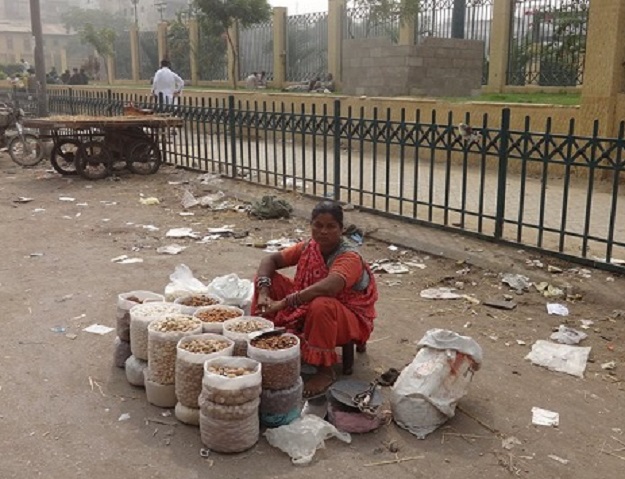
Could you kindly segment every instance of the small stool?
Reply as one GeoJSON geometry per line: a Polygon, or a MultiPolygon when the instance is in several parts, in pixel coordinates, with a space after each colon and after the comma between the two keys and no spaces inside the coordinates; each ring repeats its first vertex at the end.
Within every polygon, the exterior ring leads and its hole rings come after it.
{"type": "Polygon", "coordinates": [[[354,346],[356,346],[355,348],[358,353],[366,353],[366,344],[356,345],[353,341],[349,343],[342,346],[342,359],[343,375],[350,375],[353,373],[354,355],[354,346]]]}

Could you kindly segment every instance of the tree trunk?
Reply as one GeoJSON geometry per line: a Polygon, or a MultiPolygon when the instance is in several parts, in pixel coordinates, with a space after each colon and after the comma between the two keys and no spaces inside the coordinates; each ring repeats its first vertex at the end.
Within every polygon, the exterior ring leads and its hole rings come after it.
{"type": "Polygon", "coordinates": [[[226,29],[226,34],[228,42],[230,48],[232,53],[233,59],[231,70],[231,74],[233,81],[233,90],[237,90],[238,86],[237,69],[237,65],[239,60],[238,57],[238,53],[230,35],[229,29],[226,29]]]}

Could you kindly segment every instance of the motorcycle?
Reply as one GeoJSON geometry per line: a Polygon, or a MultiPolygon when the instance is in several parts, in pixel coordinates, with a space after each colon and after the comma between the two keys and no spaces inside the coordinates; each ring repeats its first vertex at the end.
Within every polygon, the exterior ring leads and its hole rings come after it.
{"type": "Polygon", "coordinates": [[[44,155],[44,150],[43,145],[36,132],[24,128],[22,124],[22,119],[25,115],[24,111],[11,103],[10,102],[0,103],[0,151],[7,151],[14,162],[21,166],[34,166],[42,160],[44,155]]]}

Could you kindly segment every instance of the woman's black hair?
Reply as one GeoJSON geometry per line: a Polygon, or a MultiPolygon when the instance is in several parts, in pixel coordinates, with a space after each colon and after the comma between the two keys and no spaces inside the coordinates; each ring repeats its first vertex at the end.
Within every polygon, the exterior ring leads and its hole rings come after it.
{"type": "Polygon", "coordinates": [[[313,221],[321,214],[330,214],[338,222],[341,227],[343,227],[343,221],[344,217],[343,210],[341,205],[335,202],[331,201],[322,201],[316,205],[312,211],[311,217],[311,221],[313,221]]]}

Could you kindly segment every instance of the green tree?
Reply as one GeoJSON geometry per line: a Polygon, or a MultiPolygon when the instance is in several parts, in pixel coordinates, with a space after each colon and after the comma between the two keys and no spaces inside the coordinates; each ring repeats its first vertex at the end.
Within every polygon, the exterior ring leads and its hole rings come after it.
{"type": "Polygon", "coordinates": [[[96,9],[85,9],[76,7],[72,7],[63,12],[61,16],[62,22],[69,34],[73,30],[79,32],[88,24],[92,25],[94,29],[98,30],[106,28],[119,32],[129,29],[130,23],[121,13],[111,13],[107,11],[96,9]]]}
{"type": "Polygon", "coordinates": [[[415,19],[421,9],[422,0],[351,0],[352,7],[368,9],[371,20],[383,23],[391,18],[398,18],[402,24],[415,19]]]}
{"type": "Polygon", "coordinates": [[[230,50],[233,56],[234,60],[231,73],[233,80],[233,86],[236,90],[238,81],[236,73],[236,66],[238,63],[238,53],[230,34],[229,31],[232,26],[246,27],[269,20],[271,13],[271,7],[266,0],[195,0],[196,6],[206,15],[213,19],[221,28],[225,32],[230,50]]]}
{"type": "Polygon", "coordinates": [[[114,47],[117,34],[113,29],[106,27],[96,29],[92,24],[87,23],[80,29],[79,34],[82,41],[92,46],[96,52],[104,61],[105,74],[108,76],[107,61],[108,58],[114,56],[114,47]]]}

